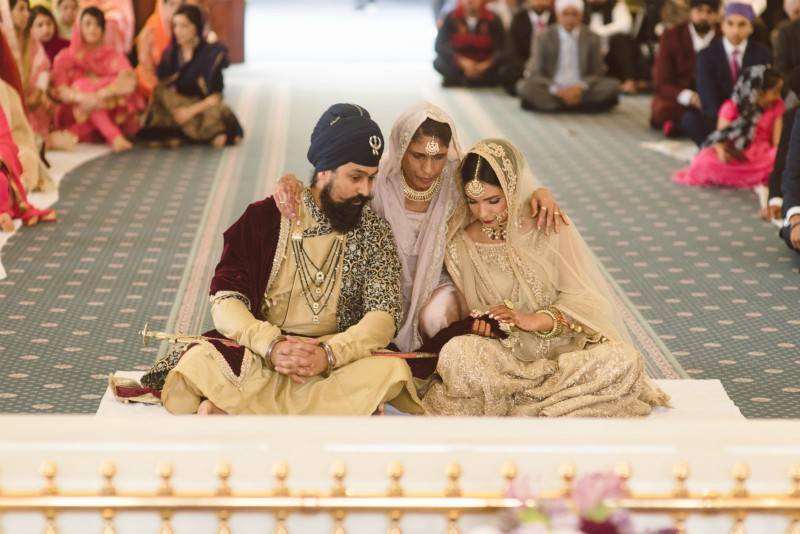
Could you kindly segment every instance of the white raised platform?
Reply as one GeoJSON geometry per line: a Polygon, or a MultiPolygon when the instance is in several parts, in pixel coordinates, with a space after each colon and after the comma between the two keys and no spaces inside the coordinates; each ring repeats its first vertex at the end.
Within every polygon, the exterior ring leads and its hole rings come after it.
{"type": "MultiPolygon", "coordinates": [[[[657,384],[672,397],[673,409],[657,408],[648,420],[685,420],[708,419],[740,420],[744,418],[739,410],[728,396],[719,380],[655,380],[657,384]]],[[[124,403],[116,401],[111,390],[107,389],[95,415],[105,417],[146,417],[151,418],[174,417],[161,406],[148,405],[133,403],[124,403]]],[[[138,371],[117,371],[116,376],[138,380],[144,374],[138,371]]]]}
{"type": "MultiPolygon", "coordinates": [[[[341,460],[348,466],[347,486],[354,491],[383,491],[387,486],[386,465],[399,460],[405,467],[403,486],[410,491],[440,491],[445,484],[444,468],[451,461],[463,465],[462,488],[466,491],[489,491],[502,488],[501,465],[510,460],[540,488],[559,488],[558,469],[563,462],[574,462],[579,473],[609,469],[623,461],[632,467],[631,487],[638,492],[668,492],[673,486],[672,467],[686,461],[692,470],[688,485],[692,492],[712,491],[727,492],[732,488],[731,467],[745,461],[753,471],[748,486],[752,492],[784,492],[790,487],[789,470],[800,458],[800,423],[793,421],[750,421],[737,418],[604,420],[515,418],[335,417],[160,417],[153,412],[152,417],[34,416],[0,416],[0,478],[4,492],[43,487],[39,467],[46,459],[58,463],[57,487],[67,490],[91,490],[101,487],[100,464],[107,459],[119,466],[115,484],[121,490],[154,490],[159,482],[154,470],[160,462],[171,462],[175,465],[174,486],[180,491],[211,490],[216,487],[215,465],[226,460],[234,466],[230,486],[239,491],[266,490],[273,486],[272,465],[283,460],[290,466],[289,489],[324,490],[331,486],[330,465],[341,460]]],[[[101,532],[101,522],[96,513],[65,514],[59,521],[60,533],[101,532]]],[[[116,522],[118,534],[157,532],[157,514],[128,514],[121,515],[116,522]]],[[[43,532],[43,522],[39,514],[6,514],[0,517],[0,527],[5,532],[43,532]]],[[[290,533],[330,532],[330,518],[321,514],[293,514],[288,521],[290,533]]],[[[272,531],[273,519],[265,513],[235,514],[232,531],[238,534],[272,531]]],[[[174,522],[176,534],[215,531],[214,516],[178,514],[174,522]]],[[[403,518],[404,533],[444,532],[444,518],[412,514],[403,518]]],[[[696,516],[689,521],[689,532],[713,533],[730,531],[731,518],[696,516]]],[[[386,531],[385,515],[348,517],[348,534],[386,531]]],[[[748,534],[785,532],[787,521],[780,517],[752,517],[747,524],[748,534]]],[[[488,522],[486,517],[464,517],[461,532],[469,533],[474,526],[488,522]]],[[[637,520],[641,525],[668,526],[667,518],[643,516],[637,520]]]]}

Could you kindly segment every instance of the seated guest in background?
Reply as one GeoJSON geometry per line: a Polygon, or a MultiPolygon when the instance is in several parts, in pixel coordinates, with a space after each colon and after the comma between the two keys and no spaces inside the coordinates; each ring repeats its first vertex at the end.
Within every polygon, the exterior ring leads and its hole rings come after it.
{"type": "MultiPolygon", "coordinates": [[[[783,209],[784,225],[781,231],[782,236],[790,248],[800,253],[800,121],[796,118],[791,132],[786,164],[782,180],[783,209]]],[[[796,113],[800,113],[800,109],[796,113]]]]}
{"type": "Polygon", "coordinates": [[[462,0],[461,5],[447,15],[437,35],[435,46],[437,56],[434,62],[434,67],[443,77],[443,86],[494,86],[499,84],[499,73],[502,66],[505,48],[505,33],[500,19],[483,6],[483,0],[462,0]]]}
{"type": "MultiPolygon", "coordinates": [[[[790,18],[778,31],[776,40],[774,65],[782,74],[786,80],[791,79],[794,71],[800,67],[800,0],[786,0],[785,5],[786,11],[790,18]]],[[[792,107],[800,98],[800,94],[795,94],[791,101],[787,97],[787,106],[792,107]]],[[[784,91],[788,93],[791,88],[787,86],[784,91]]]]}
{"type": "Polygon", "coordinates": [[[22,166],[18,156],[19,150],[13,139],[11,130],[4,111],[0,108],[0,232],[11,232],[15,230],[13,219],[20,218],[25,226],[31,226],[40,222],[55,222],[57,213],[51,209],[40,210],[31,205],[28,200],[25,188],[21,180],[22,166]]]}
{"type": "Polygon", "coordinates": [[[647,377],[644,358],[631,344],[624,323],[613,304],[613,294],[593,255],[574,226],[566,226],[559,233],[547,236],[533,224],[527,198],[536,186],[532,172],[520,151],[504,139],[484,139],[468,152],[459,170],[460,199],[449,222],[445,265],[473,316],[489,318],[472,320],[472,334],[452,337],[441,349],[435,373],[421,400],[429,415],[471,416],[622,417],[647,416],[655,406],[669,406],[669,397],[647,377]]]}
{"type": "Polygon", "coordinates": [[[700,146],[715,128],[722,103],[730,98],[735,84],[742,72],[749,67],[756,65],[766,65],[771,63],[771,54],[766,47],[749,39],[753,31],[753,22],[755,14],[751,5],[742,3],[729,3],[725,8],[725,14],[721,26],[722,38],[714,41],[697,55],[696,76],[696,85],[701,104],[701,110],[688,109],[683,115],[681,126],[684,133],[700,146]]]}
{"type": "Polygon", "coordinates": [[[700,98],[695,89],[696,54],[708,46],[716,34],[715,28],[719,6],[719,0],[693,0],[690,12],[690,20],[666,31],[662,34],[655,63],[653,76],[654,94],[651,106],[651,125],[662,130],[666,136],[680,135],[680,125],[682,117],[686,110],[691,108],[699,111],[701,107],[700,98]]]}
{"type": "Polygon", "coordinates": [[[123,54],[128,54],[132,47],[135,28],[135,21],[132,0],[80,0],[79,6],[82,11],[89,7],[96,7],[103,12],[106,23],[106,28],[104,34],[104,40],[106,45],[123,54]]]}
{"type": "Polygon", "coordinates": [[[69,47],[57,56],[53,69],[53,85],[60,100],[64,103],[59,112],[59,121],[83,141],[88,142],[103,140],[109,144],[115,152],[131,149],[133,144],[124,136],[135,134],[139,127],[138,115],[144,107],[144,101],[136,91],[136,80],[134,71],[125,56],[104,43],[105,20],[103,12],[94,6],[82,11],[79,20],[79,30],[74,33],[69,47]]]}
{"type": "Polygon", "coordinates": [[[513,17],[508,35],[508,57],[501,76],[503,86],[509,94],[516,95],[516,84],[523,76],[525,67],[530,57],[535,36],[543,31],[549,26],[555,23],[555,16],[553,12],[553,0],[526,0],[513,17]]]}
{"type": "Polygon", "coordinates": [[[610,109],[618,103],[619,83],[616,79],[604,76],[605,68],[603,61],[599,37],[590,31],[588,27],[581,24],[583,5],[583,0],[556,0],[555,7],[558,24],[537,35],[533,48],[531,61],[526,72],[526,77],[518,82],[517,89],[523,108],[544,111],[574,110],[579,111],[602,111],[610,109]]]}
{"type": "Polygon", "coordinates": [[[689,167],[676,171],[672,180],[686,185],[701,186],[722,186],[744,188],[766,185],[774,163],[782,125],[782,116],[785,109],[781,94],[783,81],[779,71],[763,65],[756,65],[745,69],[736,86],[732,98],[725,101],[721,107],[717,130],[711,134],[689,167]]]}
{"type": "Polygon", "coordinates": [[[14,54],[21,78],[23,90],[23,98],[29,121],[36,134],[43,139],[47,139],[52,121],[52,104],[47,94],[50,78],[50,72],[51,64],[43,47],[30,33],[28,22],[30,13],[27,0],[0,0],[0,7],[3,18],[3,29],[14,54]]]}
{"type": "Polygon", "coordinates": [[[137,64],[136,69],[139,90],[146,99],[150,98],[158,81],[156,70],[161,61],[163,55],[170,44],[172,36],[172,19],[178,8],[183,4],[183,0],[156,0],[154,12],[148,19],[136,39],[137,64]]]}
{"type": "Polygon", "coordinates": [[[787,161],[787,156],[790,144],[790,138],[794,129],[794,123],[797,117],[797,111],[800,107],[797,101],[797,95],[800,95],[800,65],[797,65],[784,79],[784,94],[789,94],[786,98],[787,108],[783,115],[782,122],[782,130],[774,165],[769,178],[768,205],[761,210],[760,215],[765,220],[777,219],[781,218],[782,198],[782,179],[787,161]],[[788,105],[789,101],[793,100],[794,104],[790,109],[788,105]]]}
{"type": "Polygon", "coordinates": [[[28,22],[28,30],[31,36],[42,45],[51,63],[54,61],[56,55],[62,50],[69,46],[69,40],[60,36],[58,32],[58,25],[54,15],[48,8],[40,5],[32,8],[30,14],[28,22]]]}
{"type": "Polygon", "coordinates": [[[26,190],[30,192],[47,191],[54,189],[54,183],[41,159],[35,136],[27,117],[24,107],[22,82],[13,53],[5,38],[4,34],[0,32],[0,93],[0,103],[11,130],[13,140],[18,149],[18,156],[22,164],[21,180],[26,190]]]}
{"type": "Polygon", "coordinates": [[[161,396],[164,406],[173,414],[370,415],[385,401],[408,413],[422,413],[409,366],[400,358],[372,356],[372,352],[387,347],[401,321],[400,268],[395,242],[388,223],[367,207],[384,144],[382,132],[363,107],[350,104],[335,104],[321,116],[311,136],[308,158],[315,170],[311,188],[304,190],[296,222],[282,217],[272,196],[250,205],[239,220],[225,232],[223,252],[211,284],[211,314],[217,331],[208,333],[221,341],[205,342],[185,350],[166,377],[161,396]]]}
{"type": "Polygon", "coordinates": [[[621,91],[634,94],[637,90],[637,78],[635,69],[637,57],[633,38],[631,34],[633,21],[631,13],[624,0],[587,0],[585,8],[583,21],[595,35],[600,35],[603,53],[608,69],[608,74],[621,81],[621,91]]]}
{"type": "Polygon", "coordinates": [[[54,0],[53,12],[56,17],[58,24],[59,33],[62,38],[71,39],[72,33],[79,10],[78,0],[54,0]]]}
{"type": "Polygon", "coordinates": [[[243,130],[232,110],[223,102],[223,69],[228,66],[227,49],[220,43],[209,44],[203,37],[204,21],[200,9],[192,5],[184,5],[179,8],[173,17],[173,35],[171,44],[164,54],[157,70],[159,80],[140,135],[141,140],[174,145],[184,141],[212,144],[217,147],[236,144],[243,136],[243,130]]]}

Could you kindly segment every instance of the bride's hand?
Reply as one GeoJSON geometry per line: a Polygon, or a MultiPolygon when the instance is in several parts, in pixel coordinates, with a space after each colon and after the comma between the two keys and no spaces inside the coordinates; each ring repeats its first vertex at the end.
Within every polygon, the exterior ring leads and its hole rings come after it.
{"type": "Polygon", "coordinates": [[[530,199],[531,207],[531,217],[536,219],[537,226],[540,230],[544,225],[545,235],[549,235],[551,228],[558,234],[561,222],[566,225],[570,225],[570,220],[563,211],[555,200],[551,192],[546,188],[538,188],[533,194],[530,199]]]}
{"type": "Polygon", "coordinates": [[[282,216],[293,220],[296,216],[299,195],[303,188],[303,184],[299,181],[295,175],[290,174],[280,178],[274,196],[276,200],[277,206],[282,216]]]}
{"type": "Polygon", "coordinates": [[[488,312],[490,317],[509,324],[512,327],[516,326],[518,329],[529,332],[539,329],[539,318],[534,314],[526,314],[509,308],[505,305],[498,305],[491,308],[488,312]]]}

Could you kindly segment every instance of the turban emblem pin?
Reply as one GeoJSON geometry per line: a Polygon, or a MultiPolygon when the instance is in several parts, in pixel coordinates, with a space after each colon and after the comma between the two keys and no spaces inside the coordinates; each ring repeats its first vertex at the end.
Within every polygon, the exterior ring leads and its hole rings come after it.
{"type": "Polygon", "coordinates": [[[380,137],[374,135],[369,138],[369,144],[372,149],[372,153],[376,156],[380,155],[380,150],[382,146],[382,142],[380,137]]]}

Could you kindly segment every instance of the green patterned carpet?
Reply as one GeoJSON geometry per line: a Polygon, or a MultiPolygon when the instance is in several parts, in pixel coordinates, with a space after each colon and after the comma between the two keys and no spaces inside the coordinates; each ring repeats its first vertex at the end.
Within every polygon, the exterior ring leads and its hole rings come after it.
{"type": "Polygon", "coordinates": [[[336,64],[263,64],[229,71],[229,97],[245,124],[247,139],[242,147],[220,151],[195,147],[169,151],[141,150],[97,160],[75,170],[63,180],[58,224],[22,230],[2,251],[9,278],[0,282],[0,412],[94,413],[111,371],[145,368],[163,347],[142,347],[136,333],[146,321],[154,328],[198,332],[208,324],[206,289],[221,246],[221,234],[249,202],[270,192],[277,177],[288,171],[307,177],[306,149],[310,130],[322,110],[334,101],[354,101],[369,109],[387,133],[396,115],[415,100],[431,99],[453,114],[465,147],[485,136],[501,135],[514,141],[527,156],[540,181],[552,188],[620,290],[620,300],[654,377],[719,378],[746,417],[800,417],[800,358],[797,309],[800,303],[799,256],[791,254],[777,238],[775,228],[758,220],[753,192],[688,188],[672,184],[669,177],[680,163],[639,147],[640,142],[659,140],[646,126],[648,101],[645,97],[626,98],[618,109],[608,115],[538,115],[522,111],[515,102],[498,91],[442,90],[427,64],[394,62],[346,64],[346,77],[336,64]]]}

